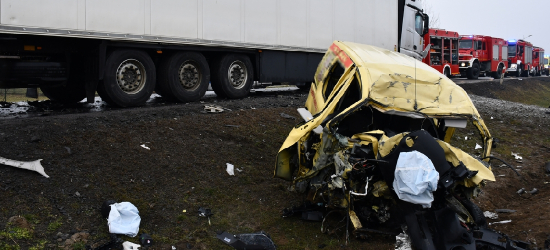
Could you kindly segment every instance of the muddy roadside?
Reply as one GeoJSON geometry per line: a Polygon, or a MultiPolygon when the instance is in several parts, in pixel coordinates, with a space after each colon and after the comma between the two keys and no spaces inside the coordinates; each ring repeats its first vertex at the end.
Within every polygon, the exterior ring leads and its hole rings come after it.
{"type": "MultiPolygon", "coordinates": [[[[279,214],[283,208],[299,204],[303,197],[287,191],[288,182],[272,178],[275,154],[290,130],[300,120],[295,108],[303,106],[306,97],[305,93],[283,94],[229,101],[213,99],[198,103],[97,112],[50,115],[2,120],[0,128],[1,156],[22,161],[41,159],[49,180],[36,173],[0,165],[0,249],[13,249],[52,249],[65,246],[67,236],[80,232],[89,233],[88,244],[109,240],[107,224],[98,209],[105,200],[130,201],[139,209],[141,217],[140,233],[150,233],[155,243],[151,249],[166,249],[174,245],[177,249],[231,249],[215,238],[216,232],[222,230],[234,233],[267,232],[280,249],[340,249],[344,244],[342,235],[321,235],[319,223],[301,221],[297,218],[282,219],[279,214]],[[18,231],[6,222],[13,216],[21,216],[29,222],[28,231],[18,231]],[[214,214],[210,223],[196,212],[200,206],[210,208],[214,214]],[[204,112],[204,105],[219,105],[226,110],[221,113],[213,114],[204,112]],[[235,165],[235,176],[229,176],[226,171],[226,162],[235,165]]],[[[545,107],[493,99],[503,92],[512,96],[521,89],[528,90],[528,83],[550,86],[549,82],[532,78],[518,82],[506,81],[501,90],[489,98],[478,95],[488,96],[495,88],[491,83],[469,84],[466,88],[471,97],[494,137],[499,139],[492,154],[512,164],[521,177],[500,162],[491,162],[498,181],[486,185],[482,194],[476,201],[483,210],[510,209],[514,213],[498,213],[499,217],[488,222],[513,220],[509,223],[491,226],[517,239],[531,242],[541,248],[549,233],[547,226],[550,222],[547,209],[550,198],[549,178],[543,167],[550,159],[550,116],[545,107]],[[538,189],[536,193],[516,193],[522,188],[528,191],[538,189]],[[521,162],[517,161],[511,152],[521,155],[521,162]]],[[[475,156],[478,137],[471,127],[457,131],[452,143],[475,156]]],[[[357,248],[366,245],[374,249],[393,249],[394,239],[374,236],[367,242],[352,240],[348,248],[357,248]]],[[[124,238],[136,243],[138,238],[124,238]]]]}

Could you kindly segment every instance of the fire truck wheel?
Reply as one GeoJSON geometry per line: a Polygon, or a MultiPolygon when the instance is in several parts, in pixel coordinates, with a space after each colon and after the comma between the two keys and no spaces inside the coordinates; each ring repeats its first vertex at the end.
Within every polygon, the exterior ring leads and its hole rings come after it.
{"type": "Polygon", "coordinates": [[[444,70],[444,74],[447,78],[451,78],[451,73],[449,68],[447,68],[444,70]]]}
{"type": "Polygon", "coordinates": [[[193,52],[180,52],[163,59],[157,70],[158,79],[157,86],[157,92],[161,94],[166,101],[183,102],[189,102],[198,101],[206,92],[210,78],[210,72],[207,61],[201,53],[193,52]]]}
{"type": "Polygon", "coordinates": [[[234,99],[246,97],[249,92],[253,82],[253,69],[252,64],[248,56],[237,54],[227,54],[221,58],[213,68],[211,85],[217,96],[222,97],[226,97],[234,99]]]}
{"type": "Polygon", "coordinates": [[[155,88],[156,74],[155,66],[152,60],[148,54],[142,51],[136,50],[115,50],[107,57],[104,74],[104,80],[98,87],[98,92],[103,100],[112,105],[120,107],[127,107],[144,105],[151,95],[155,88]]]}
{"type": "Polygon", "coordinates": [[[492,71],[493,77],[493,78],[498,79],[500,79],[502,76],[503,66],[501,63],[498,67],[497,71],[493,72],[492,71]]]}
{"type": "Polygon", "coordinates": [[[475,61],[472,65],[472,67],[468,68],[467,73],[467,78],[470,79],[478,79],[480,72],[480,67],[479,62],[475,61]]]}

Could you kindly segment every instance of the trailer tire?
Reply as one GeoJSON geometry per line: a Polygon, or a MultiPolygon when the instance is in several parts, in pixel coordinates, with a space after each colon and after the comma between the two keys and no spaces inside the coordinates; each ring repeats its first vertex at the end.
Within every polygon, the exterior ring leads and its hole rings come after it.
{"type": "Polygon", "coordinates": [[[211,85],[213,89],[218,97],[225,97],[233,99],[247,97],[253,82],[253,66],[248,56],[236,54],[226,54],[217,63],[212,72],[212,81],[211,85]]]}
{"type": "Polygon", "coordinates": [[[86,98],[86,93],[85,86],[82,81],[81,83],[73,82],[69,82],[66,86],[48,87],[44,86],[40,87],[40,88],[44,95],[52,101],[65,104],[71,104],[79,102],[86,98]]]}
{"type": "Polygon", "coordinates": [[[101,98],[108,103],[115,106],[122,107],[140,106],[145,104],[150,97],[155,88],[156,75],[154,63],[148,54],[142,51],[136,50],[114,50],[108,57],[106,61],[103,81],[98,87],[98,92],[101,98]]]}
{"type": "Polygon", "coordinates": [[[467,71],[467,78],[470,79],[478,79],[480,72],[480,67],[479,62],[475,61],[472,65],[472,67],[468,68],[467,71]]]}
{"type": "Polygon", "coordinates": [[[207,62],[205,58],[201,53],[195,52],[179,52],[163,60],[158,69],[158,76],[157,91],[166,101],[181,102],[192,102],[200,100],[204,95],[207,90],[210,79],[210,70],[207,62]]]}

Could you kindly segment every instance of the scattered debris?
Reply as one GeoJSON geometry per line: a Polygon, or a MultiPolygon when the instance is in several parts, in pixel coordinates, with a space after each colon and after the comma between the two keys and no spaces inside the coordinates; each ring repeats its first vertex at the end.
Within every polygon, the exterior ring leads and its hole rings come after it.
{"type": "Polygon", "coordinates": [[[226,169],[227,173],[231,176],[232,176],[236,175],[234,173],[234,165],[230,164],[231,163],[226,163],[226,169]]]}
{"type": "Polygon", "coordinates": [[[141,146],[141,147],[146,149],[149,150],[151,149],[144,144],[143,144],[139,146],[141,146]]]}
{"type": "Polygon", "coordinates": [[[465,136],[465,140],[468,140],[468,136],[465,136]]]}
{"type": "Polygon", "coordinates": [[[132,203],[128,202],[122,202],[116,203],[110,205],[111,208],[109,214],[108,219],[109,233],[122,234],[126,235],[130,237],[135,237],[139,231],[139,227],[141,219],[139,215],[139,211],[132,203]]]}
{"type": "Polygon", "coordinates": [[[199,217],[207,217],[209,225],[211,225],[210,218],[213,214],[211,211],[211,209],[207,208],[199,207],[198,211],[199,213],[199,217]]]}
{"type": "Polygon", "coordinates": [[[489,212],[491,211],[486,211],[483,213],[484,217],[491,219],[496,219],[498,218],[498,214],[497,213],[489,212]]]}
{"type": "Polygon", "coordinates": [[[39,173],[45,177],[48,178],[50,177],[45,173],[43,166],[40,163],[41,159],[29,162],[12,160],[6,158],[0,157],[0,164],[11,166],[18,168],[25,169],[38,172],[39,173]]]}
{"type": "Polygon", "coordinates": [[[237,128],[241,126],[237,125],[224,125],[227,127],[233,127],[237,128]]]}
{"type": "Polygon", "coordinates": [[[400,233],[400,234],[396,236],[396,241],[395,250],[411,250],[412,248],[410,237],[406,234],[404,233],[400,233]]]}
{"type": "Polygon", "coordinates": [[[517,193],[517,194],[521,194],[525,193],[525,188],[522,188],[518,190],[517,193]]]}
{"type": "Polygon", "coordinates": [[[153,240],[151,236],[145,233],[144,233],[140,235],[140,242],[142,246],[147,247],[151,246],[153,244],[153,240]]]}
{"type": "Polygon", "coordinates": [[[122,243],[123,249],[124,250],[130,250],[139,249],[141,246],[138,244],[133,243],[128,241],[126,241],[122,243]]]}
{"type": "Polygon", "coordinates": [[[512,222],[512,220],[503,220],[505,221],[501,221],[489,223],[489,225],[498,224],[504,224],[512,222]]]}
{"type": "Polygon", "coordinates": [[[81,242],[83,243],[87,243],[87,239],[89,238],[89,233],[85,232],[81,232],[73,234],[69,239],[67,239],[65,240],[63,249],[74,249],[74,245],[77,243],[81,242]]]}
{"type": "Polygon", "coordinates": [[[475,149],[478,150],[476,149],[480,149],[483,147],[481,146],[480,145],[476,143],[475,149]]]}
{"type": "Polygon", "coordinates": [[[511,155],[515,157],[516,160],[522,160],[523,158],[521,156],[520,157],[518,153],[515,153],[511,152],[511,155]]]}
{"type": "Polygon", "coordinates": [[[540,191],[536,188],[534,188],[530,191],[528,192],[531,194],[536,194],[540,191]]]}
{"type": "Polygon", "coordinates": [[[505,209],[495,209],[495,212],[500,213],[515,213],[516,211],[517,210],[505,209]]]}
{"type": "Polygon", "coordinates": [[[227,232],[221,232],[217,234],[217,238],[221,240],[228,245],[236,249],[241,250],[253,249],[262,250],[274,250],[277,248],[269,235],[262,231],[261,232],[255,233],[244,234],[234,235],[227,232]]]}
{"type": "Polygon", "coordinates": [[[230,109],[226,109],[220,106],[214,105],[205,105],[204,107],[204,111],[206,111],[208,113],[220,113],[226,110],[231,111],[230,109]]]}
{"type": "Polygon", "coordinates": [[[280,113],[280,116],[284,118],[289,119],[295,120],[296,119],[295,117],[284,113],[280,113]]]}
{"type": "Polygon", "coordinates": [[[70,148],[68,147],[64,147],[67,151],[67,152],[70,156],[72,153],[70,148]]]}
{"type": "Polygon", "coordinates": [[[37,136],[34,136],[31,138],[31,142],[36,143],[36,142],[40,142],[41,140],[41,138],[37,136]]]}

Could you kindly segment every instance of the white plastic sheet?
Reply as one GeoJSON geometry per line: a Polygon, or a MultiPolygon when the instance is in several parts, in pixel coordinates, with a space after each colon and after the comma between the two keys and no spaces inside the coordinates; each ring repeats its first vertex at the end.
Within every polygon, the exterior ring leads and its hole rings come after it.
{"type": "Polygon", "coordinates": [[[234,165],[230,164],[231,163],[226,163],[226,171],[229,175],[233,176],[235,175],[234,172],[234,165]]]}
{"type": "Polygon", "coordinates": [[[109,214],[108,221],[109,229],[110,233],[121,234],[126,235],[130,237],[135,237],[139,231],[139,227],[141,219],[138,210],[132,203],[128,202],[123,202],[119,203],[111,204],[111,209],[109,214]]]}
{"type": "Polygon", "coordinates": [[[425,208],[430,208],[433,200],[433,191],[436,191],[439,178],[439,174],[435,169],[430,159],[425,155],[417,151],[410,152],[401,152],[398,159],[395,171],[395,178],[393,183],[393,187],[396,193],[401,200],[416,204],[420,204],[425,208]]]}

